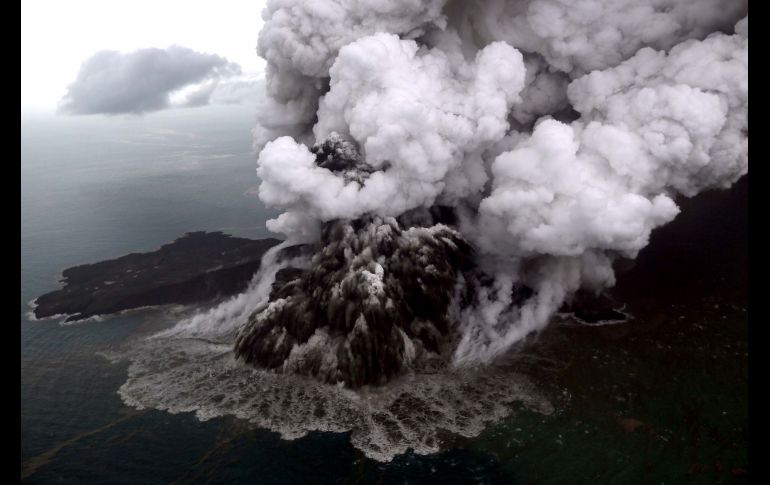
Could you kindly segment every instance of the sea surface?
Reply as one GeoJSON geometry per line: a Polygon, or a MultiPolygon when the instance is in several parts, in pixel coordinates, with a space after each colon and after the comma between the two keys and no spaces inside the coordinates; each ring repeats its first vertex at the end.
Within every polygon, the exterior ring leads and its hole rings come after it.
{"type": "Polygon", "coordinates": [[[656,232],[636,263],[623,266],[614,295],[633,317],[623,324],[588,327],[563,317],[526,345],[526,355],[517,366],[553,401],[556,411],[546,416],[523,408],[473,438],[449,439],[442,452],[422,456],[409,451],[385,463],[373,460],[351,445],[349,433],[312,433],[294,440],[283,440],[277,433],[248,426],[232,416],[201,421],[192,414],[128,407],[117,393],[126,380],[128,363],[112,363],[104,353],[176,323],[174,309],[146,309],[65,326],[56,319],[31,321],[29,301],[55,288],[62,268],[154,249],[190,230],[216,230],[253,239],[270,236],[263,223],[278,212],[264,207],[256,197],[256,160],[250,144],[254,115],[247,110],[202,108],[133,118],[83,117],[21,120],[21,476],[24,483],[738,483],[748,479],[747,434],[748,299],[747,294],[747,176],[730,191],[716,191],[682,203],[683,212],[672,225],[656,232]]]}

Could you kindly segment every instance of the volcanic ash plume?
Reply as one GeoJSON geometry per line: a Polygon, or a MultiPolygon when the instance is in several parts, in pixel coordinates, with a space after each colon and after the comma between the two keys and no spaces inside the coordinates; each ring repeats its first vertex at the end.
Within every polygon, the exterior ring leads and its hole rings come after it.
{"type": "Polygon", "coordinates": [[[330,383],[344,382],[351,385],[378,384],[403,370],[417,358],[427,353],[439,356],[444,339],[449,332],[449,308],[459,273],[470,266],[466,261],[473,252],[457,232],[443,225],[404,228],[392,217],[368,216],[354,220],[335,220],[324,225],[322,236],[307,269],[279,271],[267,308],[253,314],[236,343],[236,351],[247,361],[269,368],[276,368],[318,377],[330,383]]]}
{"type": "Polygon", "coordinates": [[[268,62],[265,102],[259,108],[256,135],[261,200],[286,211],[267,225],[312,252],[304,269],[287,270],[275,280],[269,302],[257,309],[239,333],[236,353],[250,363],[354,385],[383,382],[426,355],[451,355],[455,363],[490,361],[529,333],[544,328],[552,315],[579,289],[599,291],[614,284],[613,261],[633,257],[647,244],[652,230],[672,220],[679,210],[673,199],[713,188],[727,188],[748,171],[748,3],[729,0],[479,0],[475,1],[335,0],[320,2],[269,0],[257,50],[268,62]]]}

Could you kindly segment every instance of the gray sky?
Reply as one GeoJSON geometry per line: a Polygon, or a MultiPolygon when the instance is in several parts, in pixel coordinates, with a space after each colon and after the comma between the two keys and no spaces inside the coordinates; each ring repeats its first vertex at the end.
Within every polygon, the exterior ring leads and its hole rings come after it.
{"type": "Polygon", "coordinates": [[[112,0],[108,2],[95,0],[24,0],[21,4],[21,115],[46,115],[54,113],[68,86],[75,81],[82,63],[99,51],[109,50],[127,53],[146,48],[166,49],[175,44],[203,54],[215,54],[239,65],[245,78],[262,77],[265,63],[256,53],[257,36],[262,25],[261,13],[265,0],[224,0],[217,2],[194,0],[112,0]]]}

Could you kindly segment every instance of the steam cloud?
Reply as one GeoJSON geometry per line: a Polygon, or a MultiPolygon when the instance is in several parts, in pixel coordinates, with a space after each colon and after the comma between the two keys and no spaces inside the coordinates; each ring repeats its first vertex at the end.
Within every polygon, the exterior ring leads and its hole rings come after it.
{"type": "Polygon", "coordinates": [[[244,97],[244,83],[256,90],[256,85],[252,82],[230,79],[241,73],[240,66],[218,55],[200,53],[184,47],[172,46],[166,49],[148,48],[128,53],[113,51],[99,51],[83,63],[76,79],[70,86],[60,105],[60,111],[70,114],[136,114],[174,107],[207,105],[211,102],[233,102],[233,96],[244,97]],[[171,94],[188,87],[183,100],[171,102],[171,94]]]}
{"type": "Polygon", "coordinates": [[[259,108],[254,144],[258,151],[259,196],[266,204],[287,209],[267,226],[294,241],[317,243],[329,222],[374,217],[397,217],[414,210],[449,206],[458,219],[453,228],[476,249],[474,261],[488,282],[475,285],[472,301],[459,310],[453,323],[460,336],[454,351],[454,362],[489,361],[529,333],[544,328],[552,314],[580,288],[598,291],[614,284],[613,260],[635,257],[648,242],[651,231],[675,218],[679,210],[673,199],[713,188],[727,188],[748,171],[748,2],[725,0],[479,0],[475,1],[335,0],[320,2],[269,0],[257,51],[268,61],[266,84],[268,97],[259,108]],[[326,164],[317,147],[334,142],[343,158],[356,159],[343,170],[326,164]]]}

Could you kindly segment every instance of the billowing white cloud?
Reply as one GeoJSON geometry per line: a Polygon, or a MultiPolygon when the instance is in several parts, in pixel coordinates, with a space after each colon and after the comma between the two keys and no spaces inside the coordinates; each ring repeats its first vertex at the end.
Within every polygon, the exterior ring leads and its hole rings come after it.
{"type": "Polygon", "coordinates": [[[420,52],[417,43],[389,34],[377,34],[344,46],[331,69],[331,87],[319,107],[319,120],[314,129],[317,139],[322,140],[335,133],[352,136],[366,154],[366,163],[377,170],[362,183],[344,180],[315,164],[315,157],[306,146],[298,144],[289,138],[281,138],[268,144],[260,155],[258,175],[264,181],[259,194],[265,203],[300,209],[325,220],[338,217],[357,217],[368,212],[396,215],[415,207],[432,205],[450,182],[456,198],[481,191],[485,177],[468,178],[463,176],[461,164],[480,162],[479,152],[504,135],[508,127],[506,116],[511,105],[520,99],[518,94],[524,85],[524,67],[521,54],[505,43],[494,43],[481,50],[472,62],[454,67],[440,50],[420,52]]]}
{"type": "Polygon", "coordinates": [[[266,74],[268,99],[258,111],[258,128],[255,134],[255,147],[260,150],[265,142],[281,135],[291,135],[302,139],[313,125],[320,95],[328,88],[324,81],[329,75],[329,70],[342,47],[362,37],[380,32],[399,34],[408,39],[415,38],[424,33],[423,26],[427,24],[445,25],[442,8],[446,0],[415,1],[411,0],[326,0],[318,2],[308,2],[304,0],[268,1],[262,15],[266,23],[259,34],[258,53],[268,61],[269,67],[266,74]]]}
{"type": "Polygon", "coordinates": [[[748,171],[748,22],[746,2],[711,0],[630,0],[418,2],[391,0],[309,2],[269,1],[258,49],[268,62],[266,100],[260,107],[254,141],[259,153],[260,197],[266,204],[286,208],[286,214],[268,223],[269,228],[303,240],[316,237],[320,222],[367,215],[398,216],[410,210],[441,204],[453,207],[460,218],[459,229],[479,250],[478,263],[495,281],[478,292],[476,304],[466,308],[458,320],[463,336],[455,355],[458,361],[490,359],[529,332],[541,328],[571,293],[580,288],[600,289],[614,284],[613,261],[620,257],[633,258],[647,244],[652,231],[677,216],[676,195],[691,196],[709,188],[726,188],[748,171]],[[307,148],[330,139],[345,149],[350,166],[343,172],[319,163],[317,148],[307,148]],[[514,301],[510,293],[516,285],[534,289],[525,301],[514,301]]]}
{"type": "Polygon", "coordinates": [[[365,6],[340,0],[317,3],[278,1],[268,3],[258,51],[268,60],[267,99],[260,112],[254,141],[259,153],[260,198],[267,204],[288,209],[284,215],[268,223],[269,228],[303,240],[314,237],[319,222],[366,215],[397,216],[410,210],[439,204],[453,206],[460,217],[460,231],[479,249],[478,264],[495,280],[457,320],[463,336],[455,355],[458,361],[489,360],[531,331],[542,328],[570,294],[580,288],[600,289],[614,284],[613,261],[619,257],[634,257],[647,244],[652,231],[677,216],[676,195],[692,196],[705,189],[728,187],[748,171],[748,20],[745,2],[680,0],[566,1],[557,0],[444,2],[370,1],[365,6]],[[309,145],[337,139],[348,139],[357,177],[322,166],[309,145]],[[534,294],[522,302],[512,301],[511,292],[516,285],[532,288],[534,294]]]}
{"type": "Polygon", "coordinates": [[[732,32],[735,22],[746,13],[748,2],[744,0],[529,0],[518,1],[498,0],[472,0],[456,2],[452,21],[462,29],[466,38],[475,37],[475,42],[483,44],[496,40],[503,40],[521,50],[541,55],[553,69],[569,73],[573,78],[597,69],[601,70],[617,65],[645,46],[660,50],[667,50],[686,39],[701,39],[713,32],[732,32]]]}
{"type": "Polygon", "coordinates": [[[205,105],[217,98],[232,100],[237,88],[243,95],[245,80],[234,80],[242,72],[239,66],[218,55],[200,53],[180,46],[172,46],[166,49],[149,48],[127,53],[112,51],[99,51],[83,63],[76,79],[70,86],[60,105],[60,111],[70,114],[136,114],[174,107],[205,105]],[[182,90],[186,91],[180,100],[174,98],[182,90]]]}

